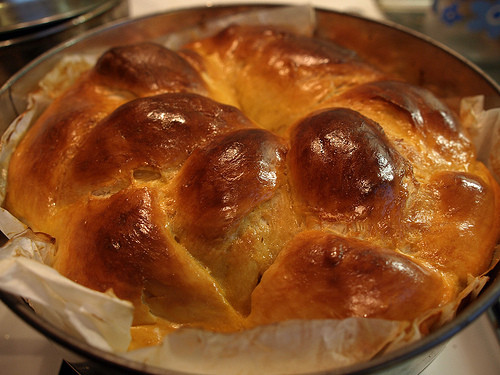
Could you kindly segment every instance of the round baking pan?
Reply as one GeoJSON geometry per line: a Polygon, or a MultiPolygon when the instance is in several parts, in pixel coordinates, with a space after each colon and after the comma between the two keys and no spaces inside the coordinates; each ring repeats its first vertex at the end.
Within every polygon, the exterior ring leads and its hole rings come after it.
{"type": "MultiPolygon", "coordinates": [[[[400,76],[408,81],[428,88],[450,103],[464,96],[484,95],[486,106],[500,106],[500,87],[475,65],[441,45],[424,36],[397,25],[370,20],[356,16],[315,8],[318,36],[330,38],[346,47],[356,50],[361,56],[384,70],[400,76]]],[[[209,20],[250,10],[268,8],[272,5],[238,5],[238,6],[204,7],[168,12],[120,22],[96,29],[57,46],[30,63],[5,83],[0,90],[0,131],[4,131],[17,115],[26,108],[28,93],[34,90],[41,77],[49,71],[64,54],[103,50],[111,46],[147,40],[159,40],[169,33],[204,24],[209,20]]],[[[448,340],[485,312],[500,297],[500,276],[497,267],[489,273],[490,280],[477,298],[460,309],[455,319],[418,341],[364,363],[325,372],[321,374],[396,374],[401,375],[418,374],[438,355],[448,340]]],[[[36,314],[21,297],[2,292],[0,296],[4,303],[26,322],[42,333],[62,350],[64,358],[81,374],[179,374],[174,372],[131,361],[117,355],[99,350],[71,337],[36,314]]]]}

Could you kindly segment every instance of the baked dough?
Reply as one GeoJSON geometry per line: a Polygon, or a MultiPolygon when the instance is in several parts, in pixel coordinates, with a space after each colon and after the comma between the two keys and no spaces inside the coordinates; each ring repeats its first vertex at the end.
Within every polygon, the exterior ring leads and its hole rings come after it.
{"type": "Polygon", "coordinates": [[[455,114],[430,92],[389,76],[333,42],[292,34],[267,26],[231,26],[214,36],[194,42],[175,52],[153,42],[111,48],[40,116],[16,149],[10,161],[5,207],[36,231],[52,235],[58,248],[53,267],[69,278],[96,291],[111,291],[135,305],[132,348],[157,343],[166,332],[187,326],[227,333],[291,319],[341,319],[357,317],[420,322],[423,331],[430,328],[444,306],[455,303],[470,281],[488,271],[500,230],[500,192],[498,184],[481,162],[455,114]]]}

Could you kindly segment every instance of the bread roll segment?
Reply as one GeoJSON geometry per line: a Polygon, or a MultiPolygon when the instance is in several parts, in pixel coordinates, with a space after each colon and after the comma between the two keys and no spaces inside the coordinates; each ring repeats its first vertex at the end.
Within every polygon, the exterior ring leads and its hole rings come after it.
{"type": "Polygon", "coordinates": [[[475,157],[475,151],[455,115],[430,92],[389,77],[334,42],[290,34],[271,27],[234,25],[211,37],[188,44],[179,52],[151,43],[120,46],[110,50],[64,94],[55,100],[27,133],[10,161],[5,207],[36,231],[45,232],[55,238],[57,251],[54,267],[66,277],[100,292],[111,291],[135,304],[133,347],[158,343],[163,334],[185,326],[215,331],[231,332],[292,319],[341,319],[356,317],[418,322],[456,302],[471,278],[478,278],[489,268],[500,231],[500,188],[489,172],[475,157]]]}
{"type": "Polygon", "coordinates": [[[156,93],[171,92],[192,92],[202,94],[206,93],[205,85],[198,73],[181,55],[154,43],[143,43],[138,45],[111,48],[99,58],[94,69],[94,74],[97,80],[101,80],[103,84],[118,90],[130,91],[138,96],[148,96],[156,93]]]}
{"type": "Polygon", "coordinates": [[[290,136],[290,151],[288,156],[291,182],[298,198],[303,200],[307,208],[315,210],[323,219],[334,221],[345,220],[350,221],[364,219],[368,217],[379,222],[389,215],[389,211],[393,211],[392,216],[401,217],[395,212],[404,202],[407,194],[403,185],[403,179],[412,177],[411,167],[407,162],[390,144],[382,129],[378,124],[355,111],[345,108],[333,108],[313,113],[301,120],[292,128],[290,136]]]}
{"type": "Polygon", "coordinates": [[[351,317],[380,318],[394,320],[414,320],[430,309],[444,305],[455,297],[453,288],[448,287],[439,274],[431,271],[395,251],[378,247],[356,239],[343,237],[324,231],[304,231],[297,235],[280,254],[265,274],[253,294],[250,320],[255,324],[260,324],[276,322],[286,319],[315,319],[320,318],[343,319],[351,317]]]}
{"type": "Polygon", "coordinates": [[[314,109],[324,107],[322,103],[333,95],[337,95],[358,84],[384,78],[384,75],[376,69],[360,60],[355,53],[327,40],[314,39],[281,31],[271,27],[262,26],[246,27],[230,26],[211,39],[196,42],[188,46],[203,58],[205,70],[201,74],[209,83],[209,90],[216,99],[238,106],[250,118],[262,126],[279,134],[285,133],[290,125],[314,109]]]}

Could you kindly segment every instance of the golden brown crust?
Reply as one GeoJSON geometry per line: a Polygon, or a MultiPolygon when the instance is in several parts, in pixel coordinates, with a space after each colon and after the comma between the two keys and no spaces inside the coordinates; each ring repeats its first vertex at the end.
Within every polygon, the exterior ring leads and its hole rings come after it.
{"type": "Polygon", "coordinates": [[[426,143],[427,147],[436,149],[439,154],[446,158],[453,158],[457,161],[465,161],[463,155],[472,151],[470,142],[461,131],[457,116],[429,91],[400,81],[382,80],[360,85],[344,93],[341,100],[349,99],[357,102],[383,105],[384,111],[395,112],[401,112],[405,117],[405,131],[413,133],[426,143]]]}
{"type": "Polygon", "coordinates": [[[113,48],[102,55],[97,62],[94,71],[95,77],[114,89],[130,91],[139,96],[144,96],[167,92],[193,92],[202,94],[206,93],[205,85],[198,72],[178,54],[157,44],[151,43],[143,43],[133,45],[113,48]]]}
{"type": "Polygon", "coordinates": [[[486,271],[490,265],[493,249],[498,240],[498,211],[499,207],[498,186],[492,179],[483,167],[474,173],[451,171],[445,171],[436,173],[431,176],[429,183],[423,186],[419,194],[419,199],[410,210],[410,214],[407,218],[408,240],[407,252],[431,264],[438,269],[449,272],[456,276],[462,285],[466,283],[468,276],[478,275],[486,271]]]}
{"type": "Polygon", "coordinates": [[[195,43],[190,47],[205,59],[205,72],[210,78],[212,95],[223,101],[227,100],[229,90],[231,104],[236,104],[248,116],[262,126],[282,135],[291,124],[314,109],[318,107],[331,96],[339,94],[354,86],[385,77],[378,70],[358,59],[355,53],[326,40],[315,39],[283,32],[271,27],[260,26],[252,27],[242,27],[234,26],[226,29],[211,39],[195,43]]]}
{"type": "Polygon", "coordinates": [[[59,253],[54,267],[62,272],[69,278],[83,285],[102,292],[111,290],[119,297],[133,302],[137,309],[135,313],[134,325],[154,324],[157,316],[175,324],[201,325],[219,330],[224,330],[225,325],[233,330],[241,326],[240,317],[226,301],[217,285],[204,268],[181,247],[176,243],[162,225],[165,221],[164,215],[158,208],[155,195],[146,188],[131,188],[119,192],[109,197],[90,200],[87,204],[76,206],[64,237],[59,237],[60,244],[59,253]]]}
{"type": "Polygon", "coordinates": [[[50,232],[50,222],[49,218],[53,213],[54,205],[59,193],[58,185],[66,172],[68,166],[80,144],[91,131],[94,126],[108,114],[125,101],[123,97],[113,96],[108,92],[101,89],[85,74],[65,95],[55,100],[49,109],[43,113],[14,152],[9,167],[9,187],[7,191],[7,206],[16,215],[30,222],[34,230],[40,230],[50,232]],[[38,187],[36,193],[33,190],[34,186],[38,187]],[[9,202],[17,202],[10,206],[9,202]]]}
{"type": "Polygon", "coordinates": [[[133,179],[160,178],[162,172],[179,167],[195,149],[201,147],[218,135],[237,128],[254,126],[237,108],[222,105],[200,95],[189,93],[169,93],[132,100],[121,106],[100,122],[89,136],[80,146],[68,171],[63,188],[68,195],[72,188],[81,192],[91,191],[96,194],[116,190],[131,183],[133,179]]]}
{"type": "Polygon", "coordinates": [[[182,210],[176,218],[179,222],[178,227],[193,236],[209,242],[232,234],[234,226],[260,203],[269,199],[284,182],[285,147],[275,135],[263,129],[246,129],[232,132],[216,139],[204,148],[197,149],[187,161],[180,172],[177,182],[176,201],[182,210]]]}
{"type": "Polygon", "coordinates": [[[307,208],[316,212],[324,219],[334,221],[345,220],[349,221],[369,218],[378,222],[389,216],[401,217],[398,211],[405,202],[407,192],[402,185],[403,178],[412,178],[412,171],[410,165],[393,147],[378,124],[354,111],[346,108],[332,108],[313,113],[297,123],[291,130],[290,139],[290,151],[288,157],[291,182],[297,197],[303,201],[307,208]]]}
{"type": "Polygon", "coordinates": [[[266,130],[254,128],[239,130],[217,137],[205,147],[197,149],[184,164],[175,181],[175,216],[172,222],[172,228],[180,243],[187,247],[192,254],[211,270],[214,277],[223,285],[229,300],[241,311],[248,312],[250,295],[263,271],[279,250],[274,241],[287,237],[293,232],[295,224],[286,192],[285,161],[286,147],[278,137],[266,130]],[[267,210],[272,210],[273,219],[268,217],[267,210]],[[263,212],[262,205],[267,206],[263,212]]]}
{"type": "Polygon", "coordinates": [[[415,263],[410,259],[396,252],[355,239],[342,237],[327,232],[305,231],[296,236],[282,251],[276,260],[264,275],[252,296],[252,312],[249,318],[253,324],[266,324],[289,319],[344,319],[350,317],[378,318],[398,320],[413,320],[426,311],[446,303],[454,297],[438,274],[434,273],[415,263]]]}
{"type": "Polygon", "coordinates": [[[403,320],[422,319],[457,298],[471,276],[477,277],[488,269],[500,232],[500,188],[486,168],[475,159],[475,152],[454,114],[428,91],[389,78],[348,51],[327,41],[288,34],[272,28],[231,26],[216,36],[192,43],[178,53],[150,43],[113,48],[102,56],[94,67],[47,109],[22,140],[10,163],[5,207],[38,231],[54,235],[58,247],[55,266],[63,275],[98,291],[110,290],[135,304],[133,347],[155,343],[164,333],[186,324],[222,332],[289,319],[365,317],[403,320]]]}

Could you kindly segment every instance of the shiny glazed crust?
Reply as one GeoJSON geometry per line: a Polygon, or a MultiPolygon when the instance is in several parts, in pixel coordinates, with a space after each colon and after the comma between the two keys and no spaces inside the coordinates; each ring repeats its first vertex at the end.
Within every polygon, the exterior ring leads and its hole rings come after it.
{"type": "Polygon", "coordinates": [[[156,343],[164,333],[183,325],[225,332],[291,319],[343,319],[351,316],[400,320],[426,320],[456,298],[471,278],[483,274],[489,266],[500,229],[499,187],[488,171],[475,157],[475,152],[454,114],[429,91],[390,78],[361,60],[354,53],[328,41],[289,34],[272,28],[232,26],[209,38],[195,42],[176,52],[151,43],[112,48],[62,96],[57,98],[30,129],[11,158],[5,207],[34,229],[54,236],[58,248],[54,267],[70,279],[99,291],[111,291],[135,304],[133,347],[156,343]]]}

